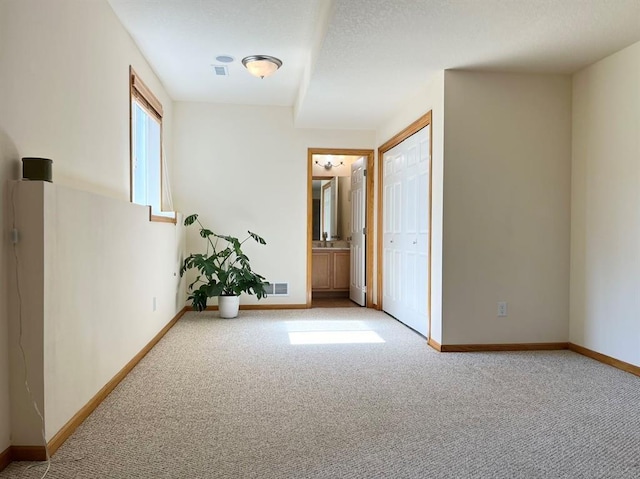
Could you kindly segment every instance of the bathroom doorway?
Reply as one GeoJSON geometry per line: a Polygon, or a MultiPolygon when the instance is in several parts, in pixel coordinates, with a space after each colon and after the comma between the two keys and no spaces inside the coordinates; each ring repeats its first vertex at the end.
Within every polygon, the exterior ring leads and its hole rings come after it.
{"type": "Polygon", "coordinates": [[[367,228],[373,221],[373,150],[333,149],[310,148],[308,152],[308,186],[307,263],[307,307],[320,307],[373,306],[372,296],[367,291],[367,286],[372,284],[373,239],[369,240],[367,228]]]}

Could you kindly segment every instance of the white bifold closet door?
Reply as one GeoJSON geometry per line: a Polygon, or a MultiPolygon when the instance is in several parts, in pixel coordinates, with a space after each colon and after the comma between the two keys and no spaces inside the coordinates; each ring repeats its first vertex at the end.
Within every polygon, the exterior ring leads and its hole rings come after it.
{"type": "Polygon", "coordinates": [[[430,170],[430,128],[427,126],[385,153],[383,159],[383,310],[424,336],[429,337],[428,320],[430,209],[430,170]]]}

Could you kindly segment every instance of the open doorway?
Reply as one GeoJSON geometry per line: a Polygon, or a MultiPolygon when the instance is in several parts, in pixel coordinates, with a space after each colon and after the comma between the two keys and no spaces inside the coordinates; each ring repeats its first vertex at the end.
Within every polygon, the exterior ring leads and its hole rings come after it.
{"type": "Polygon", "coordinates": [[[373,223],[373,175],[367,172],[373,172],[373,150],[335,149],[310,148],[308,152],[308,186],[307,263],[307,306],[343,307],[348,306],[361,306],[372,307],[372,297],[367,292],[367,286],[372,284],[373,242],[367,235],[367,227],[373,223]]]}

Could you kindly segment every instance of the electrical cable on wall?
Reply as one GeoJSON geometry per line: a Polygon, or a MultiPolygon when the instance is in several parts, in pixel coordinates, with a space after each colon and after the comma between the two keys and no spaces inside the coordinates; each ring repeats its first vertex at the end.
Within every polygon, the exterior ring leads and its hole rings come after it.
{"type": "Polygon", "coordinates": [[[17,293],[18,305],[19,335],[18,344],[22,357],[24,369],[24,385],[34,408],[40,419],[41,423],[41,432],[45,450],[47,467],[40,479],[44,479],[47,475],[51,466],[51,460],[45,434],[45,420],[34,398],[28,382],[28,363],[23,344],[23,327],[22,304],[22,295],[20,286],[19,263],[19,259],[17,246],[18,240],[18,231],[16,227],[16,214],[15,193],[19,182],[14,182],[11,193],[12,213],[12,245],[14,260],[16,288],[17,293]]]}
{"type": "Polygon", "coordinates": [[[161,148],[162,166],[162,179],[161,177],[162,186],[163,198],[161,198],[161,207],[162,211],[175,211],[173,207],[173,203],[170,184],[169,180],[167,163],[164,145],[163,144],[161,148]]]}

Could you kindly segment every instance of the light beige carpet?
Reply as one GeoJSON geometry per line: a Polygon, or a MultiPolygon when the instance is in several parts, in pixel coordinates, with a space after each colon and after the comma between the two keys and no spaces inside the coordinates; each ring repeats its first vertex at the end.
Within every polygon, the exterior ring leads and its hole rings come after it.
{"type": "MultiPolygon", "coordinates": [[[[424,339],[382,313],[356,308],[244,312],[235,320],[216,320],[215,313],[187,314],[55,454],[49,477],[56,478],[573,478],[640,478],[640,378],[567,351],[510,353],[438,353],[427,347],[424,339]],[[301,342],[379,340],[384,342],[332,344],[290,344],[290,339],[301,342]]],[[[44,468],[25,470],[26,463],[13,463],[0,477],[40,477],[44,468]]]]}

